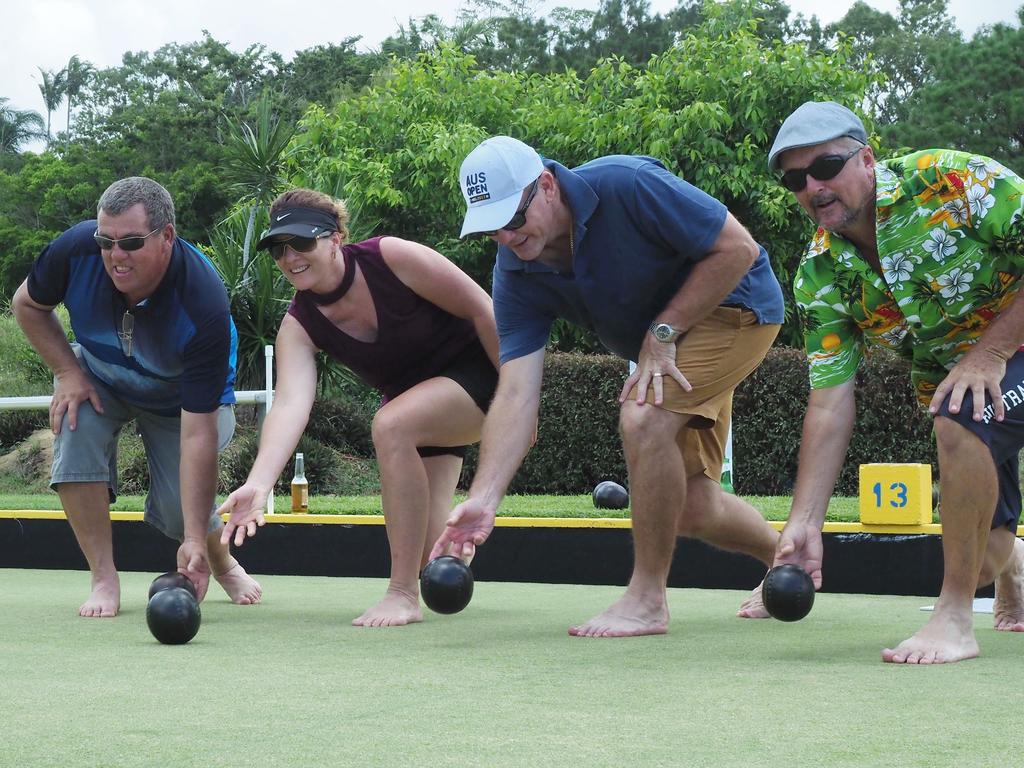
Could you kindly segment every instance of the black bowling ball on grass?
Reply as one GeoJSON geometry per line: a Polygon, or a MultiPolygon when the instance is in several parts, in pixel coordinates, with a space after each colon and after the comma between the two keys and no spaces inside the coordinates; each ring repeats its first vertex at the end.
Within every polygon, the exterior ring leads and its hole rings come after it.
{"type": "Polygon", "coordinates": [[[595,507],[601,509],[623,509],[629,506],[629,497],[628,493],[624,487],[612,481],[604,481],[599,483],[594,489],[592,493],[593,502],[595,507]]]}
{"type": "Polygon", "coordinates": [[[186,644],[198,633],[201,621],[201,614],[198,600],[187,590],[179,586],[157,591],[148,602],[146,612],[146,620],[151,633],[162,644],[186,644]]]}
{"type": "Polygon", "coordinates": [[[424,603],[435,612],[443,614],[454,614],[465,608],[472,598],[474,581],[470,568],[461,559],[446,554],[428,562],[420,573],[420,590],[424,603]]]}
{"type": "Polygon", "coordinates": [[[195,586],[189,578],[177,571],[171,571],[156,577],[151,584],[148,595],[149,600],[158,592],[163,590],[177,587],[185,589],[191,593],[193,597],[197,597],[195,586]]]}
{"type": "Polygon", "coordinates": [[[771,616],[781,621],[792,622],[802,619],[810,612],[814,602],[815,592],[812,578],[802,567],[794,564],[783,564],[771,568],[765,578],[762,587],[762,598],[765,608],[771,616]]]}

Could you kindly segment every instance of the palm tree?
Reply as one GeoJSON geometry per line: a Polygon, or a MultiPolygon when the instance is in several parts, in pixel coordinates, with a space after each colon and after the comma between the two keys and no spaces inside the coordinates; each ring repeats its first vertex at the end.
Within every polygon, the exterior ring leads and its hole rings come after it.
{"type": "Polygon", "coordinates": [[[226,117],[228,129],[225,142],[225,180],[239,197],[235,212],[217,226],[213,234],[213,261],[227,287],[233,316],[239,331],[238,381],[258,381],[261,374],[263,345],[272,344],[286,305],[289,288],[271,259],[255,257],[252,252],[257,217],[288,182],[286,172],[289,161],[299,150],[290,143],[296,132],[296,125],[284,123],[274,116],[270,98],[264,93],[256,104],[255,118],[251,123],[226,117]],[[245,221],[244,234],[241,227],[242,215],[245,221]]]}
{"type": "Polygon", "coordinates": [[[71,117],[73,104],[89,81],[95,70],[90,63],[80,60],[77,54],[72,56],[64,70],[64,88],[67,99],[67,130],[69,138],[71,134],[71,117]]]}
{"type": "Polygon", "coordinates": [[[272,114],[272,104],[268,95],[262,94],[256,106],[255,120],[253,124],[228,118],[229,133],[226,140],[225,179],[240,196],[239,203],[250,205],[247,229],[243,245],[243,263],[248,263],[250,247],[257,211],[270,203],[277,192],[287,183],[285,172],[288,162],[299,149],[289,146],[298,128],[293,124],[286,124],[272,114]]]}
{"type": "Polygon", "coordinates": [[[28,142],[44,137],[45,124],[41,116],[37,112],[30,110],[18,110],[8,105],[9,99],[5,97],[0,97],[0,154],[15,154],[19,152],[22,145],[28,142]]]}
{"type": "Polygon", "coordinates": [[[52,114],[57,110],[65,95],[66,85],[66,70],[48,71],[38,66],[43,81],[38,86],[47,110],[46,125],[46,133],[47,149],[50,145],[52,140],[51,123],[52,114]]]}

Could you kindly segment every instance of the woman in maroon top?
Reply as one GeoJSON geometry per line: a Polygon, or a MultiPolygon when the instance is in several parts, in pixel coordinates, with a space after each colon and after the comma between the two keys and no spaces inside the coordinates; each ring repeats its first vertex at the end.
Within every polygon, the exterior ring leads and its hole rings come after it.
{"type": "Polygon", "coordinates": [[[352,622],[361,626],[401,625],[422,620],[418,591],[418,574],[451,509],[466,444],[478,442],[486,410],[497,382],[498,346],[491,299],[476,283],[439,253],[423,245],[393,237],[382,237],[347,245],[347,213],[344,204],[313,190],[297,189],[281,194],[270,208],[271,227],[256,248],[269,249],[281,271],[297,291],[276,337],[277,381],[275,400],[262,429],[258,454],[245,484],[231,493],[219,510],[231,513],[221,538],[239,545],[262,524],[265,501],[299,441],[313,405],[317,379],[315,356],[321,350],[346,365],[365,382],[381,390],[384,402],[373,419],[372,434],[380,470],[383,508],[393,567],[386,596],[352,622]]]}

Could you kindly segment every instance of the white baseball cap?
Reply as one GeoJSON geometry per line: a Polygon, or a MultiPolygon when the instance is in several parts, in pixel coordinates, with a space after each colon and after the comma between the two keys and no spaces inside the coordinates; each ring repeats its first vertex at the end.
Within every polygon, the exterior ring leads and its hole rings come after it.
{"type": "Polygon", "coordinates": [[[500,229],[512,219],[519,207],[522,191],[539,177],[544,169],[542,160],[535,150],[519,140],[506,136],[496,136],[483,141],[464,160],[460,169],[460,187],[467,205],[467,210],[460,236],[480,232],[488,232],[500,229]]]}

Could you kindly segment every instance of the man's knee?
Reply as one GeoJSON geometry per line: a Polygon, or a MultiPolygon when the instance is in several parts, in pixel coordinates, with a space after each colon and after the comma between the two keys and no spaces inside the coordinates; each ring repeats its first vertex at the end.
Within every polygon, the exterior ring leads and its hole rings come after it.
{"type": "Polygon", "coordinates": [[[940,462],[951,460],[957,462],[958,458],[966,453],[985,454],[991,461],[991,457],[985,444],[979,437],[967,428],[950,418],[941,416],[935,419],[934,428],[940,462]]]}
{"type": "Polygon", "coordinates": [[[695,475],[688,479],[686,501],[677,519],[677,535],[691,537],[699,537],[716,524],[722,513],[721,487],[703,475],[695,475]]]}

